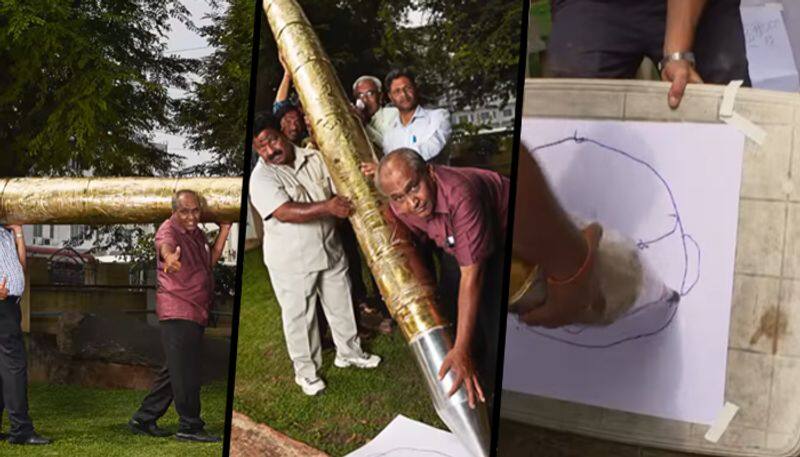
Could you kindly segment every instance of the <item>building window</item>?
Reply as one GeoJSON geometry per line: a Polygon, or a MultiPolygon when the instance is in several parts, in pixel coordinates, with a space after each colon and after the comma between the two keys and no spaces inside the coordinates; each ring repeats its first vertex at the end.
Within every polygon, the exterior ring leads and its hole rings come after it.
{"type": "Polygon", "coordinates": [[[467,123],[469,119],[470,118],[466,115],[460,115],[458,119],[458,123],[467,123]]]}
{"type": "Polygon", "coordinates": [[[43,235],[43,227],[44,226],[36,224],[38,225],[34,225],[33,230],[33,236],[41,238],[43,235]]]}
{"type": "Polygon", "coordinates": [[[491,119],[491,115],[490,112],[482,112],[480,116],[483,121],[487,121],[491,119]]]}

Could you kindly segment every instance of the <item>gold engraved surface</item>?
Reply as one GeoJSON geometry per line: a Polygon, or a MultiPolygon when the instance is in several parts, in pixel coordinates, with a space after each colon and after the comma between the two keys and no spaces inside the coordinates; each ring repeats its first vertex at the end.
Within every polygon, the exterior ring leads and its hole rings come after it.
{"type": "Polygon", "coordinates": [[[393,226],[383,215],[381,201],[374,186],[360,171],[360,162],[373,159],[376,155],[360,121],[352,111],[342,86],[329,59],[301,8],[295,0],[264,0],[263,8],[280,51],[289,67],[304,110],[310,120],[312,135],[322,155],[339,194],[350,199],[355,209],[350,219],[362,250],[389,310],[408,340],[432,328],[447,324],[437,311],[432,289],[424,287],[412,270],[403,245],[406,241],[398,238],[393,226]]]}
{"type": "Polygon", "coordinates": [[[20,178],[0,179],[0,224],[104,224],[160,222],[170,217],[172,196],[176,190],[188,189],[198,193],[204,210],[201,219],[205,221],[218,221],[233,222],[238,221],[240,213],[242,177],[194,178],[127,178],[20,178]]]}

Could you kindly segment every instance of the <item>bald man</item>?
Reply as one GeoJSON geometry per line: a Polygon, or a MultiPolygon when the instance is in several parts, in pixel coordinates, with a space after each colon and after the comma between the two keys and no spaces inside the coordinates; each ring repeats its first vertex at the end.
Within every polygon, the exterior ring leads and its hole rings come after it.
{"type": "Polygon", "coordinates": [[[439,300],[452,321],[456,322],[456,336],[454,346],[444,360],[439,374],[442,378],[450,370],[455,372],[456,378],[451,395],[464,383],[470,405],[491,395],[495,383],[506,224],[510,183],[508,179],[494,172],[475,168],[461,168],[430,164],[415,150],[402,148],[390,152],[380,161],[375,175],[376,187],[388,198],[391,210],[411,231],[419,241],[431,240],[443,251],[439,284],[439,300]]]}
{"type": "Polygon", "coordinates": [[[163,437],[173,434],[157,426],[156,421],[164,415],[173,401],[179,417],[179,426],[175,438],[183,441],[206,442],[218,442],[221,438],[207,434],[200,416],[201,358],[202,341],[214,295],[213,268],[220,258],[231,227],[231,223],[220,223],[220,229],[213,245],[209,246],[204,233],[199,227],[202,205],[199,196],[193,190],[180,190],[174,194],[172,202],[173,215],[161,225],[155,235],[155,245],[157,253],[157,277],[156,308],[166,360],[165,366],[157,374],[153,387],[129,422],[129,429],[135,434],[163,437]]]}

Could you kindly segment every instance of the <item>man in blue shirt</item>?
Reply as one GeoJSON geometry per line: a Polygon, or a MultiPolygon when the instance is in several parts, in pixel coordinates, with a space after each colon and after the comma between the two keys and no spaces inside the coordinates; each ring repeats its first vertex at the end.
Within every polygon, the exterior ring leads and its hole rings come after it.
{"type": "Polygon", "coordinates": [[[393,70],[386,77],[385,85],[389,98],[400,114],[393,118],[383,133],[382,142],[382,147],[384,154],[402,148],[407,148],[415,151],[427,161],[447,162],[440,154],[446,145],[451,135],[451,128],[448,111],[440,108],[426,108],[420,105],[419,91],[413,73],[408,70],[393,70]]]}
{"type": "Polygon", "coordinates": [[[19,305],[25,286],[26,249],[21,226],[17,225],[0,226],[0,384],[2,388],[0,395],[0,415],[4,406],[8,411],[11,424],[7,442],[14,444],[49,444],[50,440],[35,434],[32,422],[28,414],[27,391],[27,363],[21,327],[21,310],[19,305]]]}

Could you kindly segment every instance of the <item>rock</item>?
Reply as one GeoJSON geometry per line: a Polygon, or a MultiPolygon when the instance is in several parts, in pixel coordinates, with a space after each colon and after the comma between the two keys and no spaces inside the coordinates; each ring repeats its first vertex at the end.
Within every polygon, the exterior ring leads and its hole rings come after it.
{"type": "Polygon", "coordinates": [[[263,424],[256,423],[246,415],[233,411],[232,417],[230,457],[259,457],[263,456],[278,457],[329,457],[329,455],[291,438],[263,424]]]}

